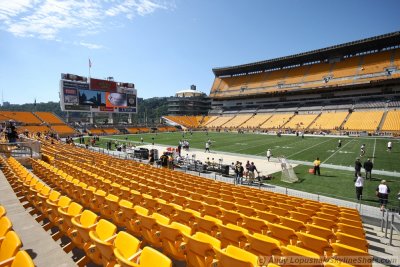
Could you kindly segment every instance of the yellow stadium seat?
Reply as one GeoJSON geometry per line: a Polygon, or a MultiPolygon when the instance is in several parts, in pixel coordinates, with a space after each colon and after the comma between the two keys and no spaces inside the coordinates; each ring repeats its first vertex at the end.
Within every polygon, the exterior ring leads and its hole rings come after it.
{"type": "Polygon", "coordinates": [[[298,220],[287,217],[282,217],[281,215],[280,220],[282,225],[290,228],[297,232],[298,231],[302,231],[306,230],[306,228],[303,222],[298,220]]]}
{"type": "Polygon", "coordinates": [[[190,227],[191,227],[194,225],[196,216],[200,217],[200,213],[196,211],[189,209],[188,208],[184,210],[177,208],[175,210],[175,214],[172,220],[179,223],[184,224],[190,227]]]}
{"type": "Polygon", "coordinates": [[[160,223],[158,225],[160,229],[159,235],[162,243],[163,252],[168,256],[181,261],[185,260],[185,256],[184,251],[181,246],[184,242],[184,236],[190,235],[192,234],[192,230],[189,226],[175,222],[173,222],[169,225],[167,225],[160,223]]]}
{"type": "Polygon", "coordinates": [[[233,245],[238,247],[242,247],[245,245],[246,241],[246,234],[248,234],[248,230],[239,226],[228,223],[227,225],[220,224],[218,225],[219,231],[219,232],[216,237],[221,241],[221,247],[225,247],[229,245],[233,245]]]}
{"type": "Polygon", "coordinates": [[[277,215],[270,212],[264,211],[257,211],[257,217],[261,219],[269,222],[270,223],[279,223],[280,221],[279,217],[277,215]]]}
{"type": "Polygon", "coordinates": [[[280,241],[271,237],[261,234],[256,233],[252,235],[247,233],[246,237],[248,242],[245,246],[244,248],[248,251],[256,255],[281,255],[280,246],[280,241]]]}
{"type": "Polygon", "coordinates": [[[18,251],[13,260],[11,264],[11,267],[33,267],[35,266],[32,260],[32,259],[26,251],[18,251]]]}
{"type": "Polygon", "coordinates": [[[223,209],[222,210],[222,215],[220,218],[224,224],[230,223],[236,225],[241,225],[243,221],[242,215],[239,213],[234,211],[223,209]]]}
{"type": "Polygon", "coordinates": [[[318,226],[324,227],[329,229],[333,229],[333,230],[337,229],[337,227],[336,222],[329,219],[322,218],[322,217],[315,216],[312,218],[313,224],[314,224],[318,226]]]}
{"type": "Polygon", "coordinates": [[[0,218],[0,246],[7,232],[11,230],[12,228],[12,223],[8,217],[5,216],[1,217],[0,218]]]}
{"type": "Polygon", "coordinates": [[[206,215],[203,217],[196,216],[195,218],[196,224],[195,226],[197,231],[205,233],[214,237],[215,237],[218,231],[218,224],[222,224],[222,221],[218,219],[211,216],[206,215]]]}
{"type": "Polygon", "coordinates": [[[297,239],[297,237],[294,230],[285,226],[278,224],[268,223],[268,230],[269,228],[268,236],[277,239],[281,242],[281,245],[295,244],[297,239]]]}
{"type": "Polygon", "coordinates": [[[140,263],[132,265],[125,265],[127,266],[148,267],[155,267],[153,266],[162,267],[172,267],[172,262],[168,257],[154,249],[150,247],[144,247],[142,251],[139,253],[137,258],[133,259],[134,260],[140,263]]]}
{"type": "Polygon", "coordinates": [[[135,237],[126,232],[122,231],[120,231],[117,235],[114,241],[114,247],[113,251],[114,255],[115,256],[118,263],[122,266],[132,266],[133,262],[131,261],[136,255],[140,248],[140,241],[135,237]]]}
{"type": "MultiPolygon", "coordinates": [[[[287,261],[295,263],[300,261],[300,260],[307,263],[307,266],[319,267],[323,265],[322,264],[323,260],[321,258],[318,254],[303,248],[298,247],[291,245],[287,245],[289,246],[282,246],[281,248],[282,254],[286,259],[287,261]],[[295,257],[295,258],[291,260],[290,257],[295,257]],[[301,257],[303,259],[298,259],[301,257]]],[[[304,266],[304,263],[299,262],[301,263],[297,264],[290,264],[290,266],[304,266]]]]}
{"type": "Polygon", "coordinates": [[[15,256],[22,245],[21,241],[18,235],[13,231],[8,231],[6,234],[4,239],[0,247],[0,263],[4,263],[5,266],[7,266],[6,262],[12,263],[10,262],[12,261],[14,256],[15,256]]]}
{"type": "Polygon", "coordinates": [[[291,218],[301,221],[305,224],[308,223],[312,222],[312,220],[311,216],[295,211],[289,211],[290,215],[291,218]]]}
{"type": "Polygon", "coordinates": [[[276,215],[281,216],[288,216],[290,215],[287,209],[274,206],[269,206],[270,212],[276,215]]]}
{"type": "Polygon", "coordinates": [[[115,217],[113,217],[115,212],[118,211],[119,207],[118,202],[119,204],[119,197],[113,194],[109,194],[104,198],[105,204],[101,210],[101,214],[102,214],[104,218],[112,220],[115,217]]]}
{"type": "Polygon", "coordinates": [[[343,244],[357,248],[364,251],[368,252],[368,242],[363,238],[340,232],[336,232],[336,238],[337,238],[336,242],[342,244],[343,244]]]}
{"type": "Polygon", "coordinates": [[[337,232],[340,232],[345,233],[351,235],[358,236],[356,237],[364,238],[365,236],[365,232],[363,228],[346,224],[342,223],[339,223],[337,224],[338,228],[337,232]]]}
{"type": "Polygon", "coordinates": [[[186,261],[188,266],[199,267],[211,267],[215,262],[216,257],[214,250],[218,250],[221,249],[221,241],[207,234],[200,232],[198,232],[191,236],[186,236],[187,242],[184,248],[186,255],[186,261]]]}
{"type": "Polygon", "coordinates": [[[169,218],[157,213],[154,213],[148,216],[146,215],[137,213],[138,221],[140,225],[141,234],[145,242],[155,247],[159,248],[163,247],[160,238],[156,234],[160,229],[158,223],[167,224],[171,223],[169,218]]]}
{"type": "Polygon", "coordinates": [[[257,213],[254,208],[253,209],[250,205],[248,206],[244,206],[237,204],[236,203],[237,211],[244,215],[249,216],[255,216],[253,217],[257,216],[257,213]]]}
{"type": "Polygon", "coordinates": [[[307,229],[307,233],[323,238],[331,242],[333,242],[337,239],[331,229],[311,224],[307,224],[306,227],[307,229]]]}
{"type": "Polygon", "coordinates": [[[56,224],[60,229],[62,231],[66,234],[70,232],[70,228],[72,228],[72,224],[71,219],[76,216],[82,213],[83,209],[83,207],[77,203],[75,202],[71,202],[69,206],[64,207],[60,207],[58,208],[58,212],[60,215],[60,219],[56,224]]]}
{"type": "Polygon", "coordinates": [[[297,246],[301,247],[314,252],[321,256],[326,256],[328,257],[332,255],[332,248],[327,240],[323,238],[309,234],[301,232],[297,232],[296,234],[298,238],[298,242],[297,246]]]}
{"type": "Polygon", "coordinates": [[[220,207],[219,206],[209,205],[204,205],[204,215],[208,215],[216,218],[220,218],[222,215],[222,211],[220,207]]]}
{"type": "Polygon", "coordinates": [[[96,226],[99,219],[98,215],[89,210],[84,210],[81,214],[75,217],[71,218],[72,227],[70,237],[74,244],[78,247],[84,250],[85,244],[89,244],[90,246],[90,242],[89,231],[94,230],[96,226]]]}
{"type": "Polygon", "coordinates": [[[116,236],[117,227],[109,221],[102,219],[100,219],[94,230],[89,231],[89,236],[91,240],[92,244],[89,248],[85,251],[90,258],[97,264],[103,264],[104,266],[108,266],[108,264],[112,264],[115,260],[113,252],[113,242],[116,236]]]}
{"type": "Polygon", "coordinates": [[[317,212],[316,215],[316,217],[322,218],[328,220],[333,221],[331,222],[335,222],[337,221],[339,217],[338,214],[330,214],[322,212],[317,212]]]}
{"type": "Polygon", "coordinates": [[[331,246],[333,247],[334,251],[334,258],[339,260],[340,261],[349,262],[345,260],[349,256],[356,257],[356,258],[358,262],[359,263],[360,259],[362,259],[362,263],[366,263],[364,264],[355,264],[354,265],[362,267],[368,267],[372,266],[372,262],[373,260],[372,256],[363,250],[350,246],[338,243],[332,243],[331,246]]]}
{"type": "Polygon", "coordinates": [[[255,255],[249,252],[234,246],[230,245],[224,250],[216,250],[217,257],[218,261],[218,267],[231,267],[235,266],[246,267],[253,267],[258,266],[258,257],[255,255]]]}
{"type": "Polygon", "coordinates": [[[266,221],[258,218],[254,217],[243,216],[244,221],[243,223],[243,227],[247,229],[252,233],[256,233],[265,234],[268,232],[268,226],[266,221]]]}

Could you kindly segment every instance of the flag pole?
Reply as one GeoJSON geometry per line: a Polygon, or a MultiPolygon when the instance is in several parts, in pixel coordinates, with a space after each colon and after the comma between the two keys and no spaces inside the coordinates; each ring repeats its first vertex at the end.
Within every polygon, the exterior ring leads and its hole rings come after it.
{"type": "Polygon", "coordinates": [[[88,61],[89,59],[89,80],[91,77],[91,61],[89,57],[88,61]]]}

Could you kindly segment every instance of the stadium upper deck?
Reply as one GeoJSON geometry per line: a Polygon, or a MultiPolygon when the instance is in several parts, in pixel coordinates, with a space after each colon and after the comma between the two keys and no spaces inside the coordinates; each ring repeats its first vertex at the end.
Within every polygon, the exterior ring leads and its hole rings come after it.
{"type": "Polygon", "coordinates": [[[215,79],[210,92],[210,97],[215,101],[235,99],[256,98],[295,94],[328,92],[349,89],[373,83],[374,86],[389,81],[400,84],[400,32],[391,33],[369,38],[285,57],[230,67],[214,68],[215,79]]]}

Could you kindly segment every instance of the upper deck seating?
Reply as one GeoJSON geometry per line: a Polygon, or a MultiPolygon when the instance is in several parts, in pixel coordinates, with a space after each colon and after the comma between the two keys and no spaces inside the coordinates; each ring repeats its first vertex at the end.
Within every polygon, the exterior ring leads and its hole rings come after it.
{"type": "Polygon", "coordinates": [[[29,124],[39,124],[42,122],[30,112],[12,111],[0,111],[0,115],[1,115],[10,120],[15,120],[13,121],[29,124]]]}
{"type": "Polygon", "coordinates": [[[52,113],[48,112],[35,112],[35,113],[40,119],[49,124],[65,124],[65,123],[52,113]]]}

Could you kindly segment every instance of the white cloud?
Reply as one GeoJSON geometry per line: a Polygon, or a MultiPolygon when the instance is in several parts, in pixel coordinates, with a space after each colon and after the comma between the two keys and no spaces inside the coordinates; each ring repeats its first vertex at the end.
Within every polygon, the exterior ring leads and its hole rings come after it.
{"type": "Polygon", "coordinates": [[[79,45],[83,46],[89,49],[99,49],[103,48],[103,46],[98,44],[89,43],[85,42],[80,42],[79,45]]]}
{"type": "MultiPolygon", "coordinates": [[[[144,16],[154,12],[159,9],[168,9],[173,6],[167,2],[159,0],[57,0],[0,0],[0,29],[7,31],[19,37],[30,37],[51,40],[61,40],[64,33],[71,33],[76,36],[84,36],[90,34],[96,34],[106,29],[104,25],[109,25],[113,23],[112,19],[120,19],[124,17],[131,20],[137,15],[144,16]]],[[[80,45],[82,45],[91,49],[98,49],[103,46],[84,42],[80,45]]]]}

